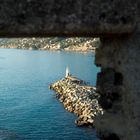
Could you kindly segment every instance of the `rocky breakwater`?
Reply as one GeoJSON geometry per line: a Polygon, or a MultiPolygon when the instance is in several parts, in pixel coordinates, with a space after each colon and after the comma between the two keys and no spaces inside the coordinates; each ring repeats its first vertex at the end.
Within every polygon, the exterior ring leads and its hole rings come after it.
{"type": "Polygon", "coordinates": [[[63,104],[65,109],[76,114],[78,117],[76,121],[75,119],[75,123],[79,126],[88,125],[94,126],[94,118],[100,114],[103,114],[103,111],[101,107],[99,106],[98,101],[99,96],[96,92],[96,88],[91,86],[86,85],[86,83],[74,77],[69,77],[71,76],[62,79],[50,85],[50,89],[54,89],[52,90],[56,91],[56,96],[63,104]]]}

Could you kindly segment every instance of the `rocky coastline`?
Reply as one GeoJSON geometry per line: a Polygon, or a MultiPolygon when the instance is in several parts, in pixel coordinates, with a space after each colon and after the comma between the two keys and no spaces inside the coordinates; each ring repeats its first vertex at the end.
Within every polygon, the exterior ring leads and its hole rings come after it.
{"type": "Polygon", "coordinates": [[[78,52],[86,53],[89,52],[95,52],[96,47],[98,47],[100,43],[100,42],[99,38],[77,38],[79,37],[71,38],[73,37],[69,38],[52,37],[50,38],[25,38],[7,39],[1,39],[0,42],[0,48],[18,49],[31,50],[38,50],[61,51],[78,52]]]}
{"type": "Polygon", "coordinates": [[[50,89],[54,90],[56,92],[56,96],[59,100],[62,104],[63,102],[64,107],[67,111],[72,112],[78,116],[78,117],[75,121],[76,125],[79,126],[94,126],[94,118],[98,116],[99,115],[103,114],[103,109],[99,106],[98,101],[99,96],[96,92],[96,88],[92,86],[88,86],[85,82],[75,77],[69,76],[68,76],[50,85],[50,89]]]}

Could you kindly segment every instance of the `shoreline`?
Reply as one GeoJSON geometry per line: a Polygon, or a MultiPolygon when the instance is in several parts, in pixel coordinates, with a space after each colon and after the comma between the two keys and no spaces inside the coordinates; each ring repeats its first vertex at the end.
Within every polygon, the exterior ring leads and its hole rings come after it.
{"type": "Polygon", "coordinates": [[[46,51],[59,52],[59,51],[62,52],[70,52],[74,53],[72,52],[76,53],[80,53],[84,54],[89,53],[95,53],[95,50],[88,50],[84,51],[86,50],[82,51],[73,50],[69,50],[59,49],[61,50],[57,49],[59,50],[53,49],[47,49],[49,50],[45,49],[47,50],[43,49],[36,49],[22,48],[16,48],[2,47],[0,45],[0,49],[12,49],[23,50],[36,51],[46,51]]]}

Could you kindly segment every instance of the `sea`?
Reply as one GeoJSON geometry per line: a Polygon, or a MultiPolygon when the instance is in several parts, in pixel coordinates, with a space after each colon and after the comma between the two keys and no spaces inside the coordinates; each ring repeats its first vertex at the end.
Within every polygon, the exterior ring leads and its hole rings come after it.
{"type": "Polygon", "coordinates": [[[94,53],[78,53],[74,52],[54,51],[27,50],[14,49],[0,49],[0,140],[98,140],[95,129],[90,127],[79,127],[75,125],[75,120],[77,116],[65,110],[62,104],[56,99],[54,91],[49,89],[49,85],[58,80],[62,79],[65,75],[66,67],[69,67],[71,74],[85,81],[94,86],[96,83],[96,76],[100,69],[95,66],[94,61],[95,57],[94,53]]]}

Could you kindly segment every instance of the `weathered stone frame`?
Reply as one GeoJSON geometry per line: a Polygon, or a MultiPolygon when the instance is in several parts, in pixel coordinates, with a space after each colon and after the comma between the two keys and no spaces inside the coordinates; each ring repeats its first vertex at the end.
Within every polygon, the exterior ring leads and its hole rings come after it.
{"type": "Polygon", "coordinates": [[[140,94],[139,96],[140,90],[140,58],[140,26],[139,22],[140,16],[140,9],[139,11],[140,4],[139,0],[107,0],[109,1],[101,0],[81,0],[77,1],[73,0],[25,0],[1,0],[0,9],[0,37],[29,37],[36,36],[40,37],[49,36],[84,36],[101,37],[101,47],[96,52],[96,65],[101,67],[101,73],[98,74],[97,81],[97,85],[98,91],[101,95],[100,103],[105,108],[105,114],[96,120],[96,128],[100,138],[104,140],[108,140],[112,139],[117,140],[140,140],[140,94]]]}

